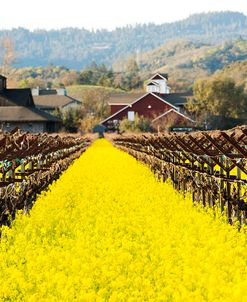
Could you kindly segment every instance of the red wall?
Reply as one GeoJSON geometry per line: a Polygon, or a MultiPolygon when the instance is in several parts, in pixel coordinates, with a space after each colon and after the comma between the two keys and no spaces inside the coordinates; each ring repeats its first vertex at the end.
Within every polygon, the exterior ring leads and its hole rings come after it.
{"type": "Polygon", "coordinates": [[[157,75],[151,79],[154,80],[163,80],[163,78],[161,76],[157,75]]]}
{"type": "Polygon", "coordinates": [[[160,126],[162,130],[162,127],[166,128],[170,126],[177,126],[181,125],[186,126],[192,126],[193,124],[191,121],[177,113],[173,111],[171,112],[157,120],[153,123],[156,126],[160,125],[160,126]]]}
{"type": "Polygon", "coordinates": [[[110,105],[111,107],[111,111],[110,109],[111,115],[115,113],[126,106],[127,105],[110,105]]]}
{"type": "MultiPolygon", "coordinates": [[[[167,104],[161,100],[150,94],[148,94],[141,99],[130,107],[127,108],[122,111],[110,119],[113,120],[122,120],[123,118],[127,118],[128,114],[128,111],[133,111],[139,115],[139,116],[143,116],[147,118],[153,119],[159,115],[163,113],[172,108],[169,104],[167,104]],[[150,104],[151,108],[149,109],[148,107],[150,104]]],[[[107,124],[107,120],[106,122],[103,124],[107,124]]]]}

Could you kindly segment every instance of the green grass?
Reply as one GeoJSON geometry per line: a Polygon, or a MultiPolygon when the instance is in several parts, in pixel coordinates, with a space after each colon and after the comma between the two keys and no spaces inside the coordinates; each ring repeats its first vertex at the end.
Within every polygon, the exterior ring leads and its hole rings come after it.
{"type": "Polygon", "coordinates": [[[103,89],[108,93],[123,93],[124,91],[120,89],[116,89],[111,87],[95,86],[91,85],[71,85],[73,86],[69,86],[65,89],[67,89],[68,95],[76,98],[81,99],[83,98],[83,94],[88,90],[94,90],[103,89]]]}

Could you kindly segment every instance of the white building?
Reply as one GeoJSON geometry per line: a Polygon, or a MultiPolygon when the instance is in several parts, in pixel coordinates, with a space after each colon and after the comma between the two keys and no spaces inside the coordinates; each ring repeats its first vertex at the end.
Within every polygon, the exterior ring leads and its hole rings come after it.
{"type": "Polygon", "coordinates": [[[166,94],[170,94],[170,87],[167,85],[168,81],[168,74],[156,73],[153,77],[148,80],[147,84],[146,91],[150,93],[166,94]]]}

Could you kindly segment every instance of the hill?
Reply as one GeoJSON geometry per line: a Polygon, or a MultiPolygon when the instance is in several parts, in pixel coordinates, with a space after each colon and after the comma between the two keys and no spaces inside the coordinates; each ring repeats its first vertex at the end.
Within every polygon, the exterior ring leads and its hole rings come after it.
{"type": "MultiPolygon", "coordinates": [[[[117,59],[126,57],[131,54],[146,51],[158,47],[167,42],[176,39],[185,38],[194,41],[199,41],[205,43],[221,43],[227,40],[235,39],[240,36],[247,39],[247,18],[244,14],[236,12],[214,12],[216,13],[199,14],[193,15],[184,20],[171,23],[166,23],[159,25],[151,24],[147,24],[118,28],[112,31],[104,30],[89,31],[85,29],[71,28],[66,28],[59,30],[38,30],[32,31],[22,28],[0,31],[0,39],[6,36],[11,37],[15,44],[17,55],[16,67],[33,66],[46,66],[50,64],[59,65],[63,65],[69,68],[80,69],[92,62],[103,63],[110,65],[117,59]]],[[[0,60],[3,54],[3,47],[0,50],[0,60]]]]}
{"type": "Polygon", "coordinates": [[[227,66],[221,70],[216,71],[212,76],[212,78],[229,78],[233,80],[238,84],[236,85],[243,85],[245,88],[246,93],[247,91],[247,59],[241,62],[235,62],[227,66]]]}
{"type": "MultiPolygon", "coordinates": [[[[153,50],[139,54],[139,66],[144,78],[148,76],[148,74],[155,72],[165,72],[169,74],[170,78],[170,85],[177,86],[176,89],[186,88],[192,84],[196,78],[200,78],[208,76],[230,64],[236,61],[241,61],[247,58],[247,41],[240,39],[233,42],[226,42],[221,45],[215,46],[203,43],[184,40],[180,40],[169,42],[153,50]]],[[[116,64],[117,69],[118,64],[116,64]]]]}

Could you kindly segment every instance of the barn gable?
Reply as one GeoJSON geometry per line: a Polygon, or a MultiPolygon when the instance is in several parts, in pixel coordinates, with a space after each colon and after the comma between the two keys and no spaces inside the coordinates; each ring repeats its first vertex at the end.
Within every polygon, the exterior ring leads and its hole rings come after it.
{"type": "Polygon", "coordinates": [[[168,81],[168,74],[163,74],[157,73],[159,74],[156,74],[151,78],[148,80],[146,87],[147,92],[154,93],[165,94],[169,94],[170,92],[170,87],[167,85],[168,81]]]}
{"type": "Polygon", "coordinates": [[[176,126],[194,126],[192,125],[196,122],[184,114],[181,113],[177,111],[172,108],[172,109],[169,110],[165,112],[151,121],[154,126],[158,126],[160,130],[168,129],[169,127],[176,126]]]}
{"type": "Polygon", "coordinates": [[[158,73],[156,74],[150,78],[150,81],[155,80],[164,80],[168,81],[168,74],[166,73],[158,73]]]}
{"type": "Polygon", "coordinates": [[[173,108],[176,110],[175,106],[167,102],[163,99],[157,95],[152,93],[147,93],[138,99],[127,105],[100,123],[106,125],[107,125],[107,122],[111,120],[121,120],[124,118],[128,118],[133,115],[137,114],[140,116],[145,116],[143,117],[152,119],[156,117],[165,111],[169,110],[169,109],[173,108]]]}

